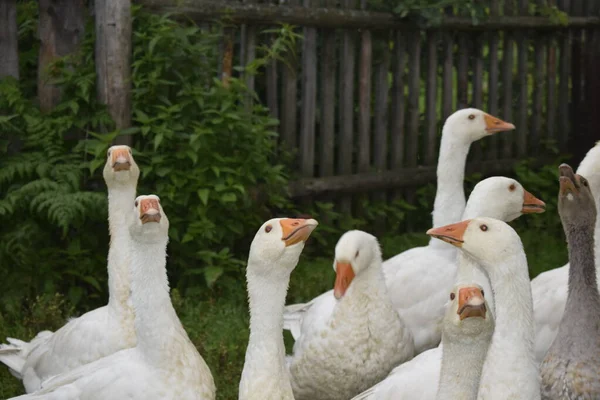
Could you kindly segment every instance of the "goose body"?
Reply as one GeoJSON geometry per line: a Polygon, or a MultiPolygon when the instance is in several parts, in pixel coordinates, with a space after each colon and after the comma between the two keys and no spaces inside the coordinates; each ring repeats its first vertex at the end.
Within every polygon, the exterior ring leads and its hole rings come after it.
{"type": "MultiPolygon", "coordinates": [[[[570,264],[541,273],[531,281],[533,300],[536,335],[535,344],[536,359],[541,363],[558,332],[558,330],[567,301],[570,264]]],[[[596,207],[600,207],[600,141],[586,155],[577,169],[577,174],[584,177],[589,181],[591,190],[596,203],[596,207]]],[[[595,253],[600,252],[600,221],[596,220],[594,232],[595,253]]],[[[596,262],[596,275],[600,274],[600,263],[596,262]]]]}
{"type": "Polygon", "coordinates": [[[129,275],[129,239],[128,228],[125,221],[135,198],[137,181],[140,173],[128,146],[113,146],[108,150],[107,159],[103,173],[108,189],[110,244],[108,259],[109,287],[109,304],[71,320],[55,332],[43,331],[28,343],[9,337],[9,345],[0,345],[0,361],[8,365],[15,376],[22,380],[27,392],[38,390],[44,380],[94,361],[123,349],[135,346],[134,316],[129,297],[130,290],[129,275]]]}
{"type": "Polygon", "coordinates": [[[368,233],[360,231],[348,231],[340,238],[336,246],[334,267],[337,274],[334,293],[337,302],[329,318],[306,321],[311,324],[302,328],[305,332],[295,343],[293,354],[287,358],[294,392],[296,399],[346,400],[366,389],[386,376],[394,366],[413,357],[414,350],[412,337],[392,305],[385,285],[381,267],[381,253],[377,239],[368,233]]]}
{"type": "Polygon", "coordinates": [[[133,400],[213,400],[215,396],[215,386],[210,370],[187,335],[176,314],[169,297],[169,288],[166,273],[166,249],[169,223],[157,196],[139,196],[131,206],[128,218],[131,238],[131,299],[135,311],[136,347],[123,350],[45,381],[39,391],[15,398],[26,400],[100,400],[112,399],[133,400]]]}
{"type": "Polygon", "coordinates": [[[568,243],[570,264],[568,285],[569,291],[566,306],[559,326],[558,333],[546,355],[541,366],[542,390],[542,398],[550,400],[569,399],[600,399],[600,295],[598,291],[594,251],[594,228],[597,212],[594,198],[585,178],[575,174],[567,164],[559,166],[560,174],[559,212],[568,243]]]}
{"type": "Polygon", "coordinates": [[[539,367],[534,358],[533,344],[534,334],[531,292],[528,274],[527,260],[518,234],[505,222],[490,218],[476,218],[447,226],[429,229],[428,234],[445,241],[459,248],[475,261],[473,268],[479,268],[488,276],[494,293],[495,311],[495,330],[483,365],[477,399],[528,399],[535,400],[540,399],[540,390],[539,367]]]}
{"type": "MultiPolygon", "coordinates": [[[[447,293],[453,282],[454,272],[445,266],[455,261],[456,251],[451,246],[431,240],[428,246],[410,249],[387,260],[383,264],[384,275],[393,305],[412,332],[416,353],[437,346],[441,338],[441,320],[443,316],[447,293]]],[[[514,125],[503,121],[477,109],[470,108],[457,111],[448,118],[443,127],[437,171],[437,189],[433,213],[433,226],[439,226],[458,221],[464,212],[465,204],[465,197],[463,184],[466,161],[471,143],[491,134],[514,129],[514,125]]],[[[301,334],[301,326],[308,310],[320,309],[320,311],[312,311],[312,319],[317,315],[330,315],[333,303],[332,292],[327,292],[308,303],[288,306],[285,313],[284,328],[290,330],[296,341],[301,334]]]]}
{"type": "Polygon", "coordinates": [[[257,232],[251,246],[246,273],[250,307],[250,336],[246,353],[245,362],[239,387],[239,400],[294,400],[290,379],[285,363],[285,350],[282,331],[283,319],[283,309],[291,272],[296,267],[305,242],[317,225],[316,221],[312,219],[307,220],[283,218],[266,221],[257,232]]]}

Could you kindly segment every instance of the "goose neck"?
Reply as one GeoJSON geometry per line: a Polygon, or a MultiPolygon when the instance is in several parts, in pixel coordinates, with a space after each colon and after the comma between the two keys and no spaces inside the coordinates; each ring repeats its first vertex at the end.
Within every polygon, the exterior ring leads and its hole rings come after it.
{"type": "Polygon", "coordinates": [[[486,274],[481,270],[477,261],[462,251],[458,252],[457,259],[458,268],[457,271],[456,284],[477,284],[482,287],[485,298],[488,304],[489,310],[493,316],[495,315],[494,294],[490,282],[486,274]]]}
{"type": "Polygon", "coordinates": [[[120,185],[108,188],[108,204],[109,226],[110,242],[108,256],[108,276],[109,298],[108,306],[122,315],[131,314],[130,293],[130,236],[128,230],[128,222],[135,198],[136,190],[135,186],[129,185],[120,185]]]}

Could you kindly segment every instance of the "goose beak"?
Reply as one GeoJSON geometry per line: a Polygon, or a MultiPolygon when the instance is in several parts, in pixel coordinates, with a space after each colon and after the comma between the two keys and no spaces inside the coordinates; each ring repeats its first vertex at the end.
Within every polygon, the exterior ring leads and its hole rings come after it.
{"type": "Polygon", "coordinates": [[[562,163],[559,167],[559,172],[560,194],[564,196],[570,193],[576,194],[579,192],[576,185],[576,178],[574,173],[571,167],[567,164],[562,163]]]}
{"type": "Polygon", "coordinates": [[[112,167],[114,171],[125,171],[130,170],[131,164],[131,156],[127,148],[119,148],[113,150],[111,154],[112,162],[112,167]]]}
{"type": "Polygon", "coordinates": [[[482,290],[476,287],[464,287],[459,289],[458,302],[458,309],[457,313],[459,316],[461,321],[467,318],[474,317],[479,317],[486,318],[486,308],[482,290]]]}
{"type": "Polygon", "coordinates": [[[494,133],[512,130],[516,127],[511,123],[506,122],[489,114],[485,113],[484,119],[486,126],[486,132],[490,133],[494,133]]]}
{"type": "Polygon", "coordinates": [[[160,222],[161,218],[159,203],[157,199],[150,198],[140,200],[140,206],[139,204],[140,214],[140,219],[143,225],[150,222],[160,222]]]}
{"type": "Polygon", "coordinates": [[[355,276],[354,270],[352,268],[351,263],[345,262],[336,262],[336,279],[334,285],[334,297],[338,300],[344,296],[347,290],[355,276]]]}
{"type": "Polygon", "coordinates": [[[285,242],[285,246],[288,247],[301,242],[305,242],[309,237],[313,230],[317,227],[318,223],[315,219],[299,219],[285,218],[280,220],[280,224],[282,228],[282,240],[285,242]]]}
{"type": "Polygon", "coordinates": [[[537,198],[529,192],[524,189],[524,197],[522,211],[523,214],[536,213],[543,213],[545,210],[545,203],[541,200],[537,198]]]}
{"type": "Polygon", "coordinates": [[[466,230],[471,220],[466,220],[464,221],[436,228],[432,228],[427,231],[426,234],[446,242],[454,246],[458,247],[462,247],[464,242],[463,237],[466,230]]]}

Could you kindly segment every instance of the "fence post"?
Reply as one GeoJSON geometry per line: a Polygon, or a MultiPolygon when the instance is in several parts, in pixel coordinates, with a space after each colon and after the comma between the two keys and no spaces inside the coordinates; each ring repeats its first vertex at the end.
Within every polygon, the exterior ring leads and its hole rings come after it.
{"type": "MultiPolygon", "coordinates": [[[[130,0],[113,0],[109,1],[95,1],[95,13],[96,45],[95,50],[98,98],[100,102],[106,104],[117,129],[123,129],[131,126],[131,83],[130,60],[132,48],[132,31],[131,4],[130,0]]],[[[121,144],[132,145],[133,141],[131,136],[120,136],[115,139],[115,144],[121,144]]]]}
{"type": "Polygon", "coordinates": [[[0,53],[3,57],[0,57],[0,79],[7,76],[11,76],[17,79],[19,78],[18,38],[16,11],[16,0],[4,0],[0,2],[0,53]]]}
{"type": "Polygon", "coordinates": [[[41,44],[40,43],[38,74],[38,94],[41,111],[49,111],[57,105],[60,100],[61,90],[51,83],[48,68],[50,64],[59,58],[76,52],[79,48],[84,36],[85,22],[85,5],[83,0],[39,0],[39,18],[38,31],[41,44]]]}

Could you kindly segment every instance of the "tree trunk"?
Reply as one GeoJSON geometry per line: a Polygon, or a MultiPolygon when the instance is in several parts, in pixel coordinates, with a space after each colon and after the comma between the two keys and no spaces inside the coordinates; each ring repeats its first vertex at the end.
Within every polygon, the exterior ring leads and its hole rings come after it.
{"type": "Polygon", "coordinates": [[[0,0],[0,79],[7,76],[11,76],[17,79],[19,78],[18,38],[18,34],[16,12],[16,0],[0,0]]]}
{"type": "MultiPolygon", "coordinates": [[[[130,62],[132,45],[131,40],[132,31],[131,6],[130,0],[122,0],[100,1],[96,0],[95,4],[96,32],[96,64],[98,97],[101,102],[107,105],[109,111],[115,123],[117,129],[123,129],[131,126],[131,97],[130,62]]],[[[132,136],[120,136],[115,139],[115,144],[132,144],[132,136]]]]}
{"type": "Polygon", "coordinates": [[[85,22],[85,5],[83,0],[39,0],[39,19],[38,32],[41,43],[40,45],[38,75],[38,94],[41,111],[49,111],[57,105],[60,99],[60,88],[52,85],[50,64],[58,58],[74,53],[79,49],[84,36],[85,22]]]}

